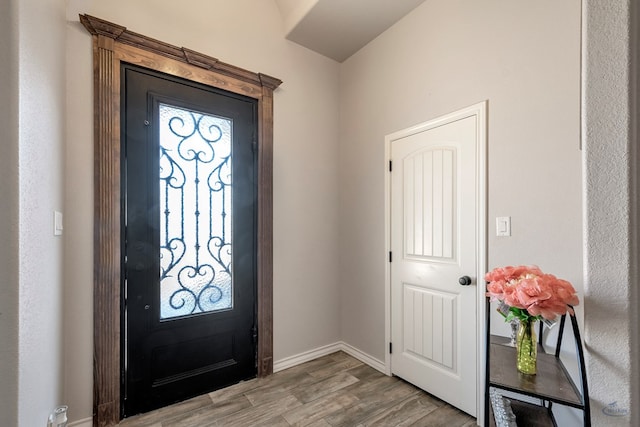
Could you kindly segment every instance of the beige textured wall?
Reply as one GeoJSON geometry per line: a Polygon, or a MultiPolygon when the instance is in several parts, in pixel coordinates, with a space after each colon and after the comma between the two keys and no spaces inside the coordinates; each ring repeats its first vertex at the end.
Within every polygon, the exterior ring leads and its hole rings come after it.
{"type": "Polygon", "coordinates": [[[62,238],[53,236],[53,210],[62,210],[63,177],[65,60],[61,52],[65,51],[64,0],[35,1],[3,1],[0,7],[0,98],[0,125],[3,153],[0,157],[0,220],[2,227],[0,306],[0,410],[3,425],[20,426],[45,425],[49,414],[62,401],[62,312],[62,238]]]}
{"type": "MultiPolygon", "coordinates": [[[[87,13],[126,26],[132,30],[180,46],[185,46],[241,67],[281,78],[285,83],[275,92],[274,151],[274,351],[276,360],[339,341],[338,239],[337,156],[338,128],[338,64],[285,39],[279,10],[275,2],[262,0],[162,1],[153,0],[80,1],[69,2],[67,17],[76,22],[78,13],[87,13]]],[[[73,410],[72,421],[91,416],[92,372],[92,324],[91,319],[92,249],[92,108],[91,37],[74,21],[68,29],[68,141],[66,154],[68,191],[65,204],[70,216],[65,231],[67,235],[65,261],[66,295],[70,309],[66,311],[65,330],[66,346],[69,350],[65,359],[65,400],[73,410]]]]}
{"type": "Polygon", "coordinates": [[[571,281],[582,292],[580,106],[580,1],[507,2],[496,0],[473,2],[461,0],[431,0],[423,4],[343,64],[341,70],[340,210],[342,317],[343,340],[384,361],[384,204],[384,136],[390,133],[488,99],[488,267],[518,264],[537,264],[544,270],[571,281]],[[495,237],[495,216],[512,216],[512,237],[495,237]]]}
{"type": "Polygon", "coordinates": [[[63,211],[63,185],[65,137],[65,12],[66,2],[62,0],[22,0],[14,2],[14,19],[18,29],[17,77],[19,201],[19,298],[17,303],[19,312],[18,413],[18,426],[45,426],[49,414],[62,401],[63,315],[63,238],[53,235],[53,211],[63,211]]]}
{"type": "Polygon", "coordinates": [[[628,1],[601,2],[596,0],[584,0],[585,15],[584,96],[584,116],[585,222],[585,341],[587,348],[587,364],[593,408],[592,424],[596,426],[636,426],[640,424],[640,381],[638,345],[640,338],[638,326],[638,223],[637,178],[632,175],[638,168],[638,122],[637,83],[638,40],[637,26],[638,22],[638,9],[632,9],[628,1]]]}

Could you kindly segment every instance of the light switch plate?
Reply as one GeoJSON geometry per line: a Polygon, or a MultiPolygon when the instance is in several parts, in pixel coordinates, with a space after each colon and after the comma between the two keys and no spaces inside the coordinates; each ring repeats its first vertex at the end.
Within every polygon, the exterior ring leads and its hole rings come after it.
{"type": "Polygon", "coordinates": [[[501,237],[506,237],[511,236],[511,221],[510,217],[496,217],[496,236],[501,237]]]}
{"type": "Polygon", "coordinates": [[[63,229],[63,218],[62,213],[58,211],[54,211],[54,235],[57,236],[62,235],[63,229]]]}

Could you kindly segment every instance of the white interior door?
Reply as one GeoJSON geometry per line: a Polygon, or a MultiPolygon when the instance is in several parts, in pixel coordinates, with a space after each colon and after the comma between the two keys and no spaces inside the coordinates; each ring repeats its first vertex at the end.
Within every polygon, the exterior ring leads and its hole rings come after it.
{"type": "Polygon", "coordinates": [[[477,242],[479,222],[478,167],[480,124],[479,115],[460,112],[393,135],[390,139],[392,164],[391,183],[391,344],[391,372],[472,415],[476,416],[477,380],[477,298],[476,277],[478,270],[477,242]],[[471,285],[461,285],[459,279],[465,276],[471,277],[471,285]]]}

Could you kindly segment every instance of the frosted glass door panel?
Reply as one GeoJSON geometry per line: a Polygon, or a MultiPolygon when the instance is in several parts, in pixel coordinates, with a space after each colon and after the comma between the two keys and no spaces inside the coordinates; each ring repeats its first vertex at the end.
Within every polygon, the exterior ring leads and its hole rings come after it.
{"type": "Polygon", "coordinates": [[[229,309],[233,306],[233,285],[231,263],[232,244],[231,227],[231,160],[232,122],[227,119],[199,113],[168,105],[161,104],[159,108],[160,176],[160,318],[165,319],[229,309]]]}

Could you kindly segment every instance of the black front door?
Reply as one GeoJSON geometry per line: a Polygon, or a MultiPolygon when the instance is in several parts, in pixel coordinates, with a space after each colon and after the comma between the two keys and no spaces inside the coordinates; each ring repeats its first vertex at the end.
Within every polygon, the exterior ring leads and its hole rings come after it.
{"type": "Polygon", "coordinates": [[[123,233],[122,329],[123,417],[154,409],[256,376],[256,175],[255,139],[257,131],[257,104],[255,100],[133,66],[124,65],[122,71],[122,131],[123,233]]]}

